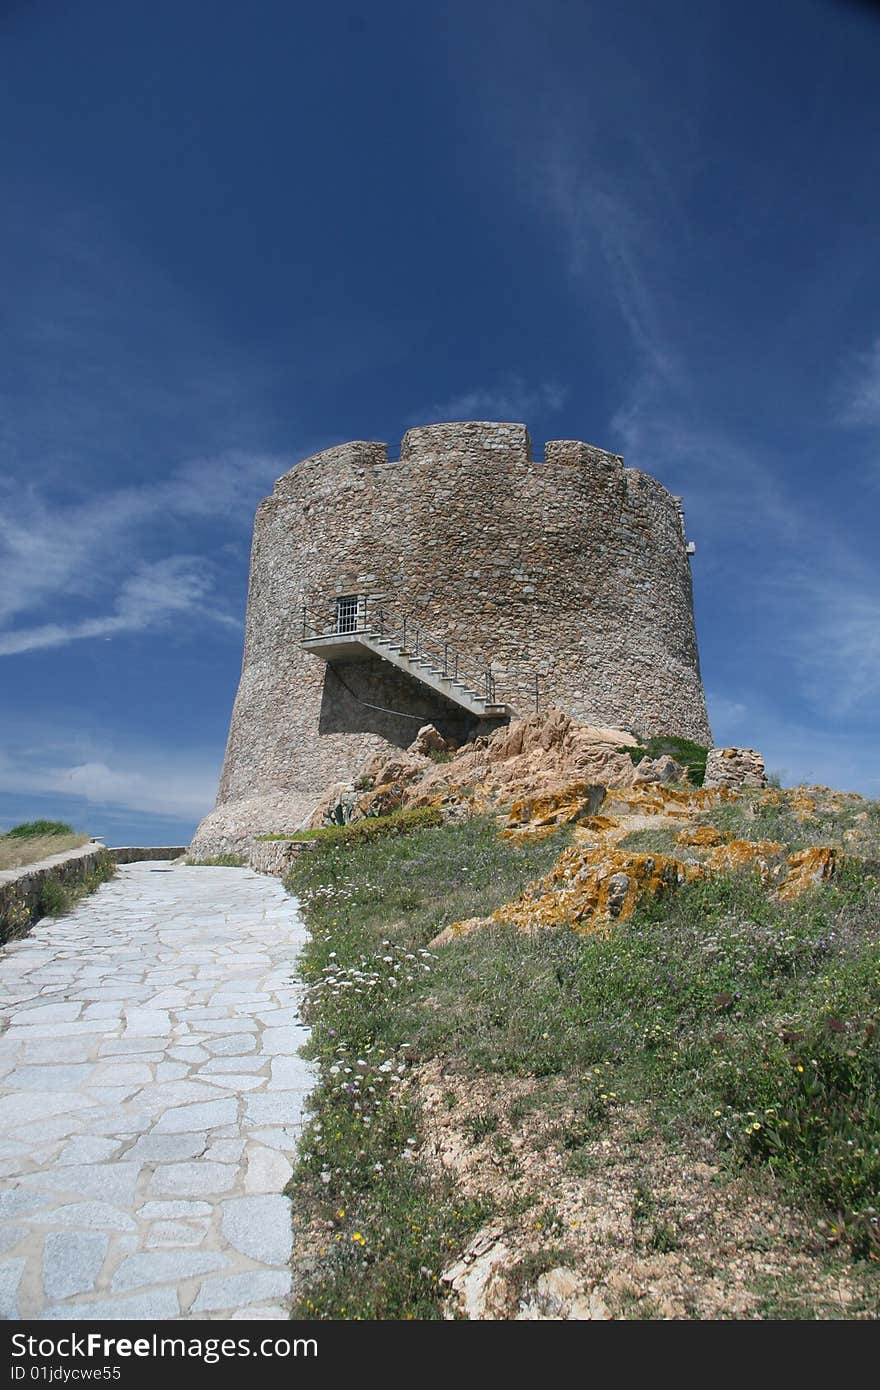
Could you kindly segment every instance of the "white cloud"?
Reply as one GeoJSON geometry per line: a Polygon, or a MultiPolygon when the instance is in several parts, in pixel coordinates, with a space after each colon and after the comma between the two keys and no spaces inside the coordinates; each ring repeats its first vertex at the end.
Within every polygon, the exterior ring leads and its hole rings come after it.
{"type": "Polygon", "coordinates": [[[876,574],[851,561],[848,568],[830,572],[827,566],[821,574],[801,572],[789,577],[787,602],[796,621],[781,638],[799,670],[803,692],[815,708],[842,720],[860,712],[874,716],[880,703],[880,591],[876,574]]]}
{"type": "Polygon", "coordinates": [[[859,356],[856,367],[843,390],[844,402],[841,415],[844,423],[859,426],[863,425],[874,426],[880,425],[880,337],[878,337],[870,351],[859,356]]]}
{"type": "Polygon", "coordinates": [[[735,743],[735,739],[746,724],[748,713],[748,707],[745,703],[708,690],[706,694],[709,717],[716,745],[723,746],[735,743]]]}
{"type": "Polygon", "coordinates": [[[236,628],[240,626],[238,620],[207,602],[213,590],[213,572],[207,561],[195,556],[173,556],[154,563],[141,563],[132,575],[123,581],[111,612],[99,617],[65,623],[50,623],[14,630],[0,635],[0,655],[10,655],[27,651],[57,647],[86,638],[109,638],[123,633],[155,630],[171,619],[190,613],[197,614],[200,620],[208,620],[236,628]]]}
{"type": "Polygon", "coordinates": [[[480,419],[529,422],[529,418],[561,410],[568,393],[567,386],[548,381],[530,387],[521,377],[514,375],[498,386],[473,388],[443,402],[434,404],[412,416],[410,423],[414,425],[437,422],[480,419]]]}
{"type": "Polygon", "coordinates": [[[118,747],[106,736],[58,732],[48,740],[23,722],[3,730],[8,745],[0,751],[0,792],[21,796],[46,795],[76,798],[96,807],[108,806],[170,818],[199,819],[213,806],[219,772],[217,753],[198,749],[168,749],[160,744],[118,747]]]}
{"type": "Polygon", "coordinates": [[[153,627],[175,614],[198,612],[212,621],[229,624],[234,622],[211,597],[216,572],[205,559],[194,555],[171,555],[157,561],[142,558],[146,548],[169,522],[212,523],[245,538],[252,524],[254,506],[286,464],[275,456],[232,453],[187,462],[166,478],[142,487],[114,489],[84,502],[52,505],[33,488],[20,493],[10,490],[0,521],[0,576],[0,655],[153,627]],[[22,614],[64,608],[66,617],[20,627],[11,625],[22,614]],[[104,611],[74,618],[69,617],[71,600],[81,609],[99,603],[104,611]],[[105,594],[116,590],[108,607],[105,594]]]}

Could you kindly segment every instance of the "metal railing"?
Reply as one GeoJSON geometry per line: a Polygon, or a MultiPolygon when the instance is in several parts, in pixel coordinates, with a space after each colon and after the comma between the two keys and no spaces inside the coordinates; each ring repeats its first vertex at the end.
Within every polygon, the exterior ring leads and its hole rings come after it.
{"type": "MultiPolygon", "coordinates": [[[[463,662],[458,651],[452,645],[425,632],[419,618],[411,614],[392,615],[386,607],[360,599],[356,624],[352,625],[352,607],[338,607],[334,619],[325,626],[315,623],[310,617],[307,607],[302,607],[302,640],[335,636],[362,635],[397,645],[402,655],[432,666],[442,679],[451,681],[474,693],[488,704],[497,705],[497,676],[490,665],[477,670],[463,662]]],[[[535,709],[539,707],[538,674],[529,672],[529,686],[534,681],[535,709]]]]}

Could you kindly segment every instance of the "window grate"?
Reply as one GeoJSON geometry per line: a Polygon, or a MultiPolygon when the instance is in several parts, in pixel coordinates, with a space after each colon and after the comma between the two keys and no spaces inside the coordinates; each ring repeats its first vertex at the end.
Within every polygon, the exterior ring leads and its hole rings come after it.
{"type": "Polygon", "coordinates": [[[357,632],[359,625],[359,597],[355,595],[336,598],[336,633],[348,633],[357,632]]]}

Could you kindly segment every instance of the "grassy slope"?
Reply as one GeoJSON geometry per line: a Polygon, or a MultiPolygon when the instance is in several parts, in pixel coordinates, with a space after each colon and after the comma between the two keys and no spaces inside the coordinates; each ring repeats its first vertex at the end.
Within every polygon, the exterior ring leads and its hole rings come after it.
{"type": "MultiPolygon", "coordinates": [[[[425,956],[426,943],[448,922],[489,911],[546,869],[561,849],[561,837],[524,848],[504,843],[488,819],[345,849],[323,847],[297,863],[290,885],[303,901],[314,937],[302,963],[312,988],[309,1015],[322,1078],[294,1186],[298,1203],[314,1219],[319,1257],[302,1291],[302,1316],[396,1318],[439,1315],[438,1273],[491,1213],[492,1199],[468,1200],[416,1159],[422,1123],[418,1091],[394,1079],[432,1058],[491,1093],[506,1078],[541,1078],[528,1103],[570,1117],[550,1132],[574,1175],[602,1130],[648,1109],[669,1150],[704,1158],[708,1150],[730,1171],[792,1203],[814,1234],[816,1266],[841,1263],[862,1290],[862,1305],[876,1311],[877,1228],[879,1182],[880,887],[871,872],[850,866],[830,885],[787,905],[771,902],[750,873],[693,884],[661,904],[649,904],[604,940],[563,929],[529,938],[505,930],[482,932],[425,956]]],[[[499,1116],[488,1112],[471,1121],[477,1143],[498,1126],[499,1116]]],[[[784,1300],[767,1295],[764,1313],[785,1315],[784,1300]]],[[[772,830],[781,838],[783,806],[772,830]]],[[[501,1198],[496,1215],[509,1219],[501,1198]]]]}
{"type": "Polygon", "coordinates": [[[72,832],[68,834],[37,835],[22,837],[0,835],[0,870],[12,869],[28,865],[55,854],[78,848],[87,842],[89,836],[72,832]]]}

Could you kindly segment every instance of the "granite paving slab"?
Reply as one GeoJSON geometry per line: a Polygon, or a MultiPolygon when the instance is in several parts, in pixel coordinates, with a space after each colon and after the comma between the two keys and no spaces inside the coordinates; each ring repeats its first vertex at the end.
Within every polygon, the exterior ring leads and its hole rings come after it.
{"type": "Polygon", "coordinates": [[[7,1319],[226,1319],[287,1317],[294,1225],[284,1189],[290,1175],[313,1071],[297,1053],[308,1035],[297,1013],[302,994],[294,960],[307,935],[296,905],[276,879],[233,868],[160,867],[145,861],[120,867],[117,876],[63,918],[40,920],[28,937],[0,948],[0,1314],[7,1319]]]}

